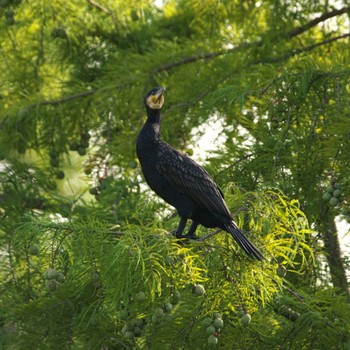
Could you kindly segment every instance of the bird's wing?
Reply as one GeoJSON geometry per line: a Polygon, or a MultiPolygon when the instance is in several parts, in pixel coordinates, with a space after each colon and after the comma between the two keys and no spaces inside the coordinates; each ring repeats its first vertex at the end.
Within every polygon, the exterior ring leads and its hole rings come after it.
{"type": "Polygon", "coordinates": [[[190,158],[174,149],[167,144],[162,142],[159,148],[157,167],[157,170],[168,180],[171,185],[181,192],[185,193],[189,196],[201,207],[211,212],[231,218],[231,215],[224,201],[222,192],[208,173],[198,164],[190,158]]]}

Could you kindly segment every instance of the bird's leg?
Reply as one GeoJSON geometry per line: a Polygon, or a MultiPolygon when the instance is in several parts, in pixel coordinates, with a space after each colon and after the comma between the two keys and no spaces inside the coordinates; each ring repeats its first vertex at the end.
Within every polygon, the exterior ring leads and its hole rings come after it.
{"type": "Polygon", "coordinates": [[[194,221],[192,221],[192,223],[187,233],[184,237],[192,239],[196,239],[197,238],[195,234],[195,232],[198,226],[198,223],[194,221]]]}
{"type": "Polygon", "coordinates": [[[178,227],[176,231],[176,237],[179,238],[183,238],[184,236],[182,234],[185,228],[187,222],[187,218],[183,217],[181,217],[179,222],[178,227]]]}

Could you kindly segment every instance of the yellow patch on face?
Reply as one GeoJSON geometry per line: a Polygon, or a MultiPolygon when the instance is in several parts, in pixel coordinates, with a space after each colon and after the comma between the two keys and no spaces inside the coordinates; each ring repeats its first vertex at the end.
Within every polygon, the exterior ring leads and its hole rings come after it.
{"type": "Polygon", "coordinates": [[[152,109],[161,109],[163,105],[164,101],[164,96],[162,95],[150,95],[147,99],[146,104],[152,109]]]}

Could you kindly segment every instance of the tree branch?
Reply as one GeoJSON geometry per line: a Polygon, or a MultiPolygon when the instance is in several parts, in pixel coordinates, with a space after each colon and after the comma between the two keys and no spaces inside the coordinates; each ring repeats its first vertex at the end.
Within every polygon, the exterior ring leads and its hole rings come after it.
{"type": "MultiPolygon", "coordinates": [[[[195,62],[199,60],[208,60],[225,54],[234,52],[252,46],[253,44],[248,43],[244,43],[236,47],[230,49],[217,51],[215,52],[208,53],[192,56],[186,57],[181,60],[165,64],[157,68],[152,71],[152,74],[156,74],[162,72],[162,71],[166,71],[178,66],[186,64],[195,62]]],[[[260,46],[261,44],[259,43],[254,44],[260,46]]]]}
{"type": "Polygon", "coordinates": [[[107,15],[111,16],[113,22],[115,27],[117,27],[117,21],[114,13],[111,9],[104,7],[93,0],[86,0],[89,4],[107,15]]]}
{"type": "Polygon", "coordinates": [[[108,15],[112,14],[111,13],[111,11],[109,9],[105,8],[99,4],[92,0],[86,0],[89,4],[102,12],[108,15]]]}
{"type": "MultiPolygon", "coordinates": [[[[332,42],[350,37],[350,33],[345,33],[347,34],[340,35],[333,38],[328,39],[312,45],[310,45],[300,49],[296,49],[289,52],[282,56],[274,58],[269,58],[262,60],[255,61],[247,65],[250,66],[263,63],[276,63],[287,59],[301,53],[310,51],[320,46],[332,43],[332,42]]],[[[105,88],[101,89],[97,89],[80,92],[76,94],[67,96],[56,100],[47,100],[32,104],[26,107],[27,109],[31,109],[35,107],[44,106],[54,106],[80,98],[91,96],[101,91],[107,89],[105,88]]],[[[123,84],[117,88],[123,87],[129,84],[123,84]]],[[[209,55],[206,56],[208,60],[209,55]]],[[[181,63],[175,64],[180,65],[181,63]]],[[[180,62],[185,62],[184,60],[180,62]]],[[[169,68],[171,68],[169,64],[169,68]]],[[[174,65],[171,67],[175,67],[174,65]]]]}
{"type": "Polygon", "coordinates": [[[197,239],[196,238],[196,242],[202,242],[211,237],[215,235],[220,232],[221,232],[221,229],[217,229],[213,231],[203,236],[202,236],[197,239]]]}
{"type": "Polygon", "coordinates": [[[307,52],[312,50],[320,46],[321,46],[332,43],[332,42],[350,37],[350,33],[346,33],[342,35],[341,35],[331,38],[325,40],[305,47],[303,48],[292,50],[284,55],[274,58],[253,62],[253,64],[268,63],[275,63],[289,58],[304,52],[307,52]]]}
{"type": "Polygon", "coordinates": [[[233,168],[239,163],[257,154],[259,152],[254,152],[247,154],[237,160],[233,163],[228,166],[222,170],[215,174],[214,179],[215,179],[225,172],[233,168]]]}
{"type": "Polygon", "coordinates": [[[124,83],[119,85],[111,87],[98,89],[89,90],[78,93],[60,98],[61,99],[50,100],[46,100],[31,104],[24,108],[28,110],[37,107],[50,105],[53,106],[59,105],[77,99],[88,97],[105,90],[116,89],[121,89],[131,84],[132,83],[124,83]]]}
{"type": "Polygon", "coordinates": [[[322,22],[323,22],[328,19],[345,13],[350,12],[350,7],[345,7],[340,9],[339,9],[323,14],[320,16],[310,21],[304,25],[303,25],[292,30],[287,33],[287,36],[291,38],[300,34],[304,32],[322,22]]]}
{"type": "MultiPolygon", "coordinates": [[[[221,50],[213,52],[186,57],[178,61],[167,63],[153,70],[152,75],[157,74],[163,71],[167,71],[175,67],[191,63],[201,60],[209,60],[220,56],[225,54],[229,54],[246,48],[253,47],[253,46],[258,47],[262,46],[264,43],[262,40],[254,43],[244,43],[233,48],[225,50],[221,50]]],[[[349,12],[350,12],[350,7],[345,7],[324,14],[310,21],[304,25],[298,27],[286,33],[286,37],[292,38],[301,34],[320,23],[325,21],[330,18],[349,12]]]]}
{"type": "MultiPolygon", "coordinates": [[[[344,39],[350,37],[350,33],[345,33],[345,34],[330,38],[318,43],[302,48],[293,50],[285,54],[285,55],[274,58],[269,58],[252,62],[247,66],[254,65],[264,63],[276,63],[284,60],[301,53],[310,51],[320,46],[328,44],[338,40],[344,39]]],[[[244,44],[228,50],[224,50],[216,52],[185,58],[183,60],[171,63],[166,64],[152,71],[154,75],[162,71],[171,69],[177,66],[185,64],[194,62],[201,59],[207,60],[224,54],[233,52],[252,45],[253,44],[244,44]]],[[[104,89],[93,89],[64,97],[54,100],[46,100],[36,103],[34,103],[26,107],[26,109],[31,109],[40,106],[51,105],[53,106],[72,101],[73,100],[86,97],[93,95],[98,92],[104,89]]],[[[119,85],[117,88],[120,88],[129,85],[128,83],[119,85]]],[[[260,46],[264,43],[259,42],[254,45],[260,46]]],[[[301,28],[298,33],[301,34],[301,28]]],[[[342,10],[338,10],[339,13],[342,10]]],[[[307,25],[310,27],[310,24],[307,25]]],[[[302,27],[306,27],[306,25],[302,27]]],[[[345,11],[341,12],[344,13],[345,11]]]]}
{"type": "Polygon", "coordinates": [[[46,105],[57,105],[74,100],[75,99],[86,97],[95,94],[98,90],[94,89],[96,90],[90,90],[71,95],[59,99],[53,100],[45,100],[38,103],[33,104],[28,106],[27,108],[29,109],[34,107],[46,105]]]}

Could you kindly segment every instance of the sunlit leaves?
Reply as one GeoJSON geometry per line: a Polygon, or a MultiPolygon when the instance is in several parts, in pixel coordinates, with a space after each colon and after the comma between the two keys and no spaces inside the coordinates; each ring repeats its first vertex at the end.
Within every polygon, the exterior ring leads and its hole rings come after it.
{"type": "MultiPolygon", "coordinates": [[[[11,247],[29,253],[11,267],[19,277],[23,273],[28,277],[23,283],[35,284],[36,295],[31,304],[42,303],[48,306],[64,295],[83,304],[90,300],[89,305],[70,314],[88,328],[99,322],[116,322],[117,326],[136,318],[150,318],[161,304],[168,316],[158,320],[155,324],[147,326],[153,343],[172,342],[176,334],[185,332],[188,336],[179,343],[188,344],[193,343],[202,330],[196,319],[220,310],[230,322],[224,329],[232,329],[232,316],[240,306],[254,314],[261,306],[266,307],[284,287],[284,278],[276,273],[277,262],[286,266],[288,272],[300,272],[312,262],[312,255],[307,245],[301,246],[305,240],[304,236],[310,233],[307,222],[296,201],[289,201],[281,195],[270,191],[262,194],[232,192],[230,186],[226,192],[227,203],[240,213],[237,220],[241,227],[249,227],[250,237],[262,250],[267,260],[261,263],[252,261],[239,250],[229,235],[221,232],[201,242],[185,242],[176,240],[172,235],[153,224],[148,226],[125,224],[117,228],[101,221],[93,220],[91,213],[89,219],[77,219],[70,222],[60,222],[59,218],[49,221],[37,220],[20,223],[12,236],[11,247]],[[62,280],[52,288],[42,278],[43,272],[52,270],[64,272],[62,280]],[[97,312],[101,308],[109,311],[109,321],[102,320],[97,312]],[[31,254],[33,244],[37,245],[36,254],[31,254]],[[296,264],[296,255],[303,257],[296,264]],[[26,246],[21,247],[22,242],[27,242],[26,246]],[[256,242],[252,234],[258,238],[256,242]]],[[[17,308],[18,315],[26,309],[17,308]]],[[[80,327],[74,328],[73,332],[80,332],[80,327]]],[[[139,211],[139,218],[141,222],[143,213],[139,211]]]]}
{"type": "MultiPolygon", "coordinates": [[[[302,0],[288,3],[279,1],[163,1],[164,8],[154,1],[2,1],[0,5],[1,78],[0,89],[0,183],[0,294],[1,334],[7,334],[5,346],[54,348],[59,347],[89,348],[198,349],[208,337],[199,321],[220,312],[225,326],[219,336],[212,338],[220,348],[333,348],[336,340],[341,348],[348,340],[346,325],[348,310],[330,286],[328,270],[319,261],[319,225],[325,205],[332,218],[347,209],[349,201],[349,84],[348,39],[326,41],[347,31],[345,11],[314,26],[311,21],[343,5],[302,0]],[[211,153],[205,164],[225,193],[225,198],[237,224],[264,253],[267,260],[259,264],[246,258],[228,234],[219,232],[201,241],[179,242],[169,232],[177,226],[178,218],[169,217],[171,210],[146,189],[136,160],[134,140],[144,118],[143,95],[151,86],[167,86],[162,123],[163,140],[184,150],[197,147],[190,135],[201,125],[206,130],[210,119],[218,120],[225,143],[211,153]],[[342,184],[341,204],[331,208],[321,199],[326,187],[335,183],[342,184]],[[63,275],[48,283],[42,273],[52,268],[63,275]],[[242,326],[240,319],[245,314],[252,318],[242,326]],[[291,320],[289,308],[300,316],[291,320]]],[[[199,235],[204,236],[209,231],[199,227],[199,235]]]]}

